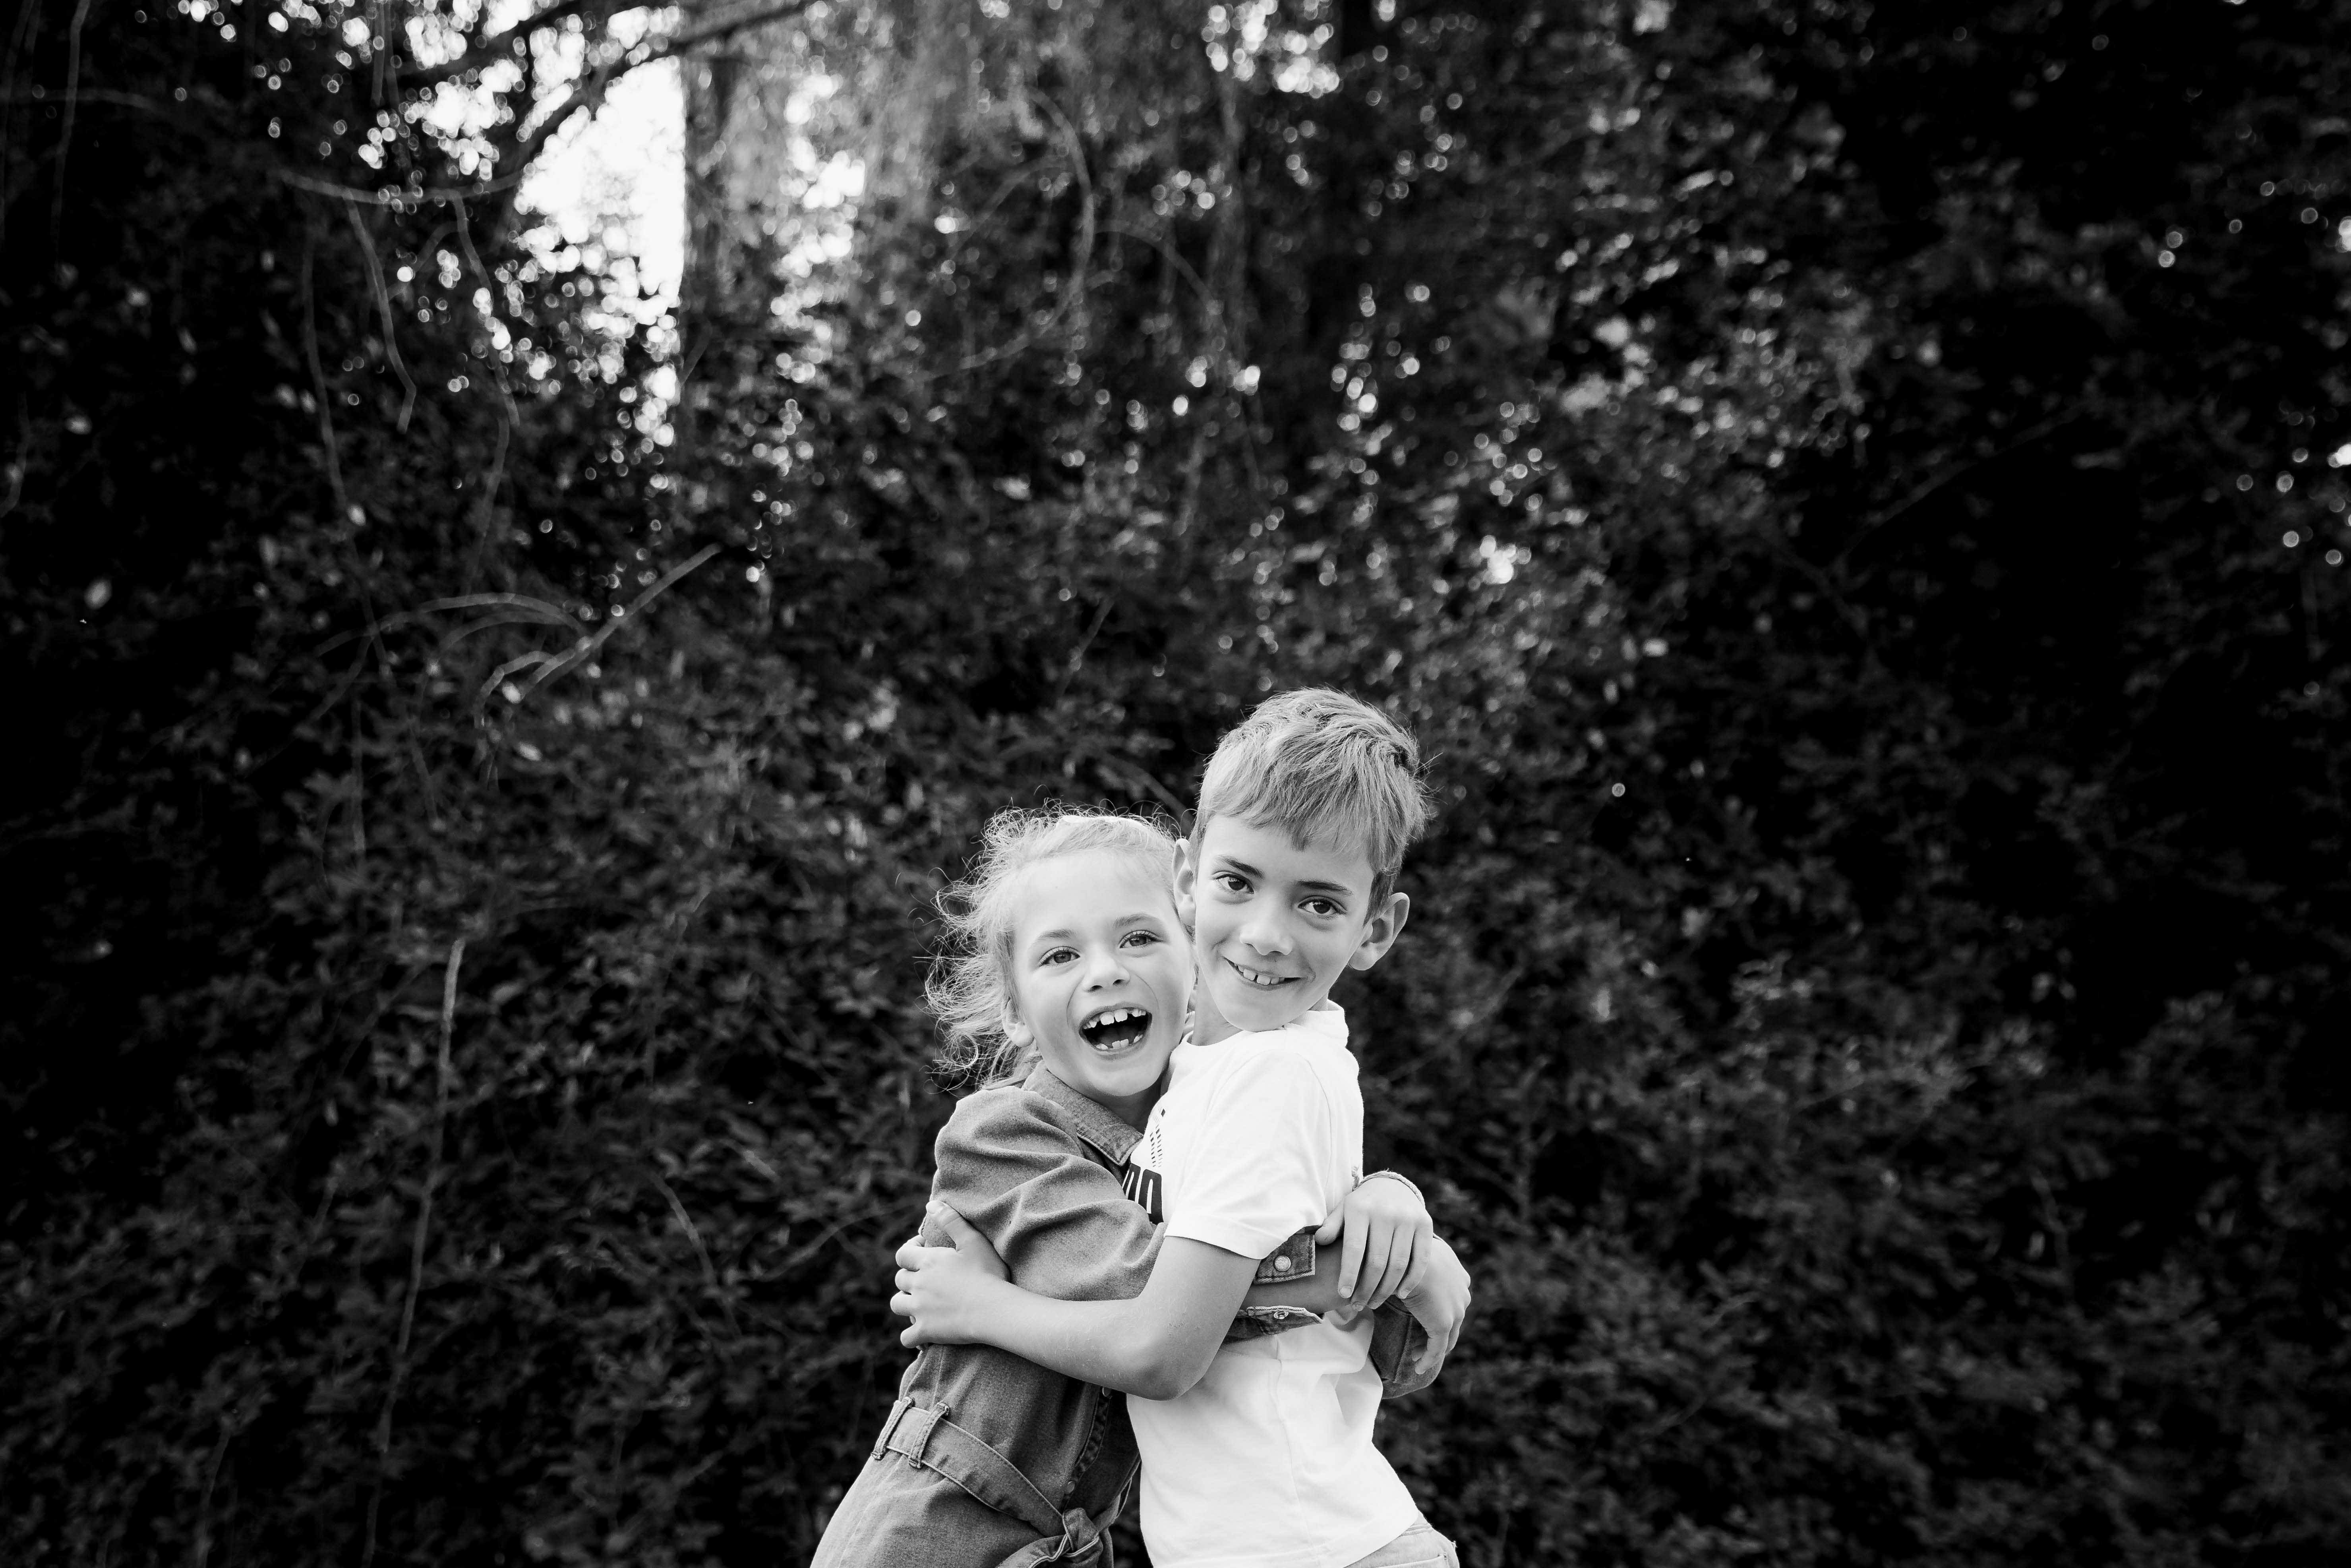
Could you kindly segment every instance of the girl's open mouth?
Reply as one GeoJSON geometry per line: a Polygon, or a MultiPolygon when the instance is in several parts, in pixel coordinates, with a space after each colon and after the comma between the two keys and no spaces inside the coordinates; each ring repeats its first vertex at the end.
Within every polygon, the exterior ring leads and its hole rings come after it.
{"type": "Polygon", "coordinates": [[[1123,1005],[1107,1009],[1081,1024],[1079,1032],[1094,1050],[1105,1052],[1120,1050],[1140,1043],[1146,1036],[1153,1016],[1147,1009],[1123,1005]]]}

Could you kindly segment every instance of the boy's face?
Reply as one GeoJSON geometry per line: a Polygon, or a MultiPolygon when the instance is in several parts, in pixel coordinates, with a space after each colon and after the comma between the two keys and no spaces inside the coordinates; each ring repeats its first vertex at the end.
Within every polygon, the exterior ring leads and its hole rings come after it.
{"type": "Polygon", "coordinates": [[[1048,1066],[1068,1084],[1139,1126],[1171,1052],[1182,1035],[1191,984],[1191,960],[1163,869],[1145,866],[1130,855],[1097,851],[1059,856],[1025,870],[1014,895],[1019,915],[1012,932],[1011,973],[1020,1035],[1034,1042],[1048,1066]]]}
{"type": "Polygon", "coordinates": [[[1191,930],[1198,973],[1195,1037],[1206,1045],[1237,1031],[1279,1029],[1322,1003],[1342,972],[1372,967],[1400,933],[1408,914],[1409,900],[1398,893],[1374,905],[1374,871],[1364,845],[1319,840],[1301,848],[1280,825],[1255,826],[1236,818],[1216,817],[1207,821],[1196,846],[1186,845],[1176,875],[1176,909],[1191,930]]]}

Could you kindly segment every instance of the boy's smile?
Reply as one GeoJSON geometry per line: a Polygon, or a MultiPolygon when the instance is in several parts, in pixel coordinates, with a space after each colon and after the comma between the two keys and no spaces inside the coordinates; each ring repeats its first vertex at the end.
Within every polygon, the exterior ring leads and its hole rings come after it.
{"type": "Polygon", "coordinates": [[[1148,1109],[1169,1055],[1182,1035],[1192,966],[1164,873],[1118,852],[1097,851],[1055,857],[1021,873],[1010,960],[1019,1030],[1035,1044],[1050,1068],[1067,1083],[1138,1126],[1148,1109]]]}
{"type": "Polygon", "coordinates": [[[1364,846],[1318,841],[1301,848],[1284,827],[1219,816],[1207,821],[1196,848],[1186,846],[1176,878],[1178,911],[1191,926],[1199,970],[1195,1039],[1205,1045],[1238,1031],[1281,1028],[1323,1002],[1339,976],[1351,967],[1369,968],[1401,931],[1409,902],[1397,894],[1374,908],[1374,873],[1364,846]]]}

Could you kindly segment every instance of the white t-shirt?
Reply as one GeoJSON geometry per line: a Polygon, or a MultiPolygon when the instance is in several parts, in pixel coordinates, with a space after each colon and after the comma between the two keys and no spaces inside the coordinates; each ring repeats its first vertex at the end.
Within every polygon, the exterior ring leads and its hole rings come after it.
{"type": "MultiPolygon", "coordinates": [[[[1128,1400],[1142,1458],[1141,1525],[1156,1568],[1339,1568],[1384,1545],[1417,1521],[1415,1500],[1371,1441],[1382,1385],[1368,1359],[1372,1321],[1365,1315],[1348,1330],[1321,1323],[1222,1346],[1201,1382],[1174,1400],[1128,1400]]],[[[1301,1228],[1318,1224],[1353,1187],[1361,1174],[1363,1107],[1343,1010],[1328,1005],[1280,1030],[1237,1034],[1208,1047],[1182,1043],[1172,1056],[1170,1082],[1130,1155],[1130,1190],[1156,1197],[1168,1238],[1189,1238],[1254,1260],[1301,1228]]]]}

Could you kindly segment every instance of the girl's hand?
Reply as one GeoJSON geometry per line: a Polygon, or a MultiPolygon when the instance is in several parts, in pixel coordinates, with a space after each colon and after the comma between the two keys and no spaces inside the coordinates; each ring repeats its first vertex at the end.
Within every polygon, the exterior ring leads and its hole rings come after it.
{"type": "Polygon", "coordinates": [[[1433,1235],[1396,1298],[1427,1332],[1429,1343],[1419,1359],[1416,1369],[1426,1372],[1443,1362],[1458,1342],[1472,1296],[1470,1276],[1447,1242],[1433,1235]]]}
{"type": "Polygon", "coordinates": [[[909,1349],[930,1343],[976,1343],[977,1312],[991,1290],[1008,1280],[1008,1270],[987,1239],[952,1208],[934,1202],[927,1215],[946,1235],[952,1245],[936,1249],[923,1245],[919,1236],[902,1246],[897,1252],[896,1292],[889,1302],[892,1312],[914,1320],[899,1337],[909,1349]]]}
{"type": "Polygon", "coordinates": [[[1343,1324],[1363,1312],[1374,1310],[1408,1283],[1410,1273],[1434,1237],[1432,1221],[1419,1195],[1404,1181],[1368,1177],[1355,1187],[1317,1230],[1317,1243],[1327,1246],[1334,1238],[1342,1241],[1341,1265],[1336,1282],[1343,1304],[1333,1317],[1343,1324]]]}

